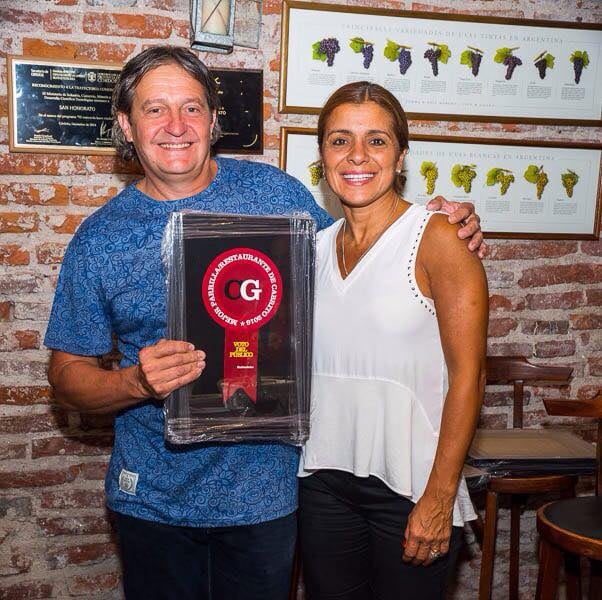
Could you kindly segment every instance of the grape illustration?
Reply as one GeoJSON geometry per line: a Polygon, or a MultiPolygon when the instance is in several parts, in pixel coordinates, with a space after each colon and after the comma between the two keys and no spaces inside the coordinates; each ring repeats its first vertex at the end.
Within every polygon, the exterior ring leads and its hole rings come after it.
{"type": "Polygon", "coordinates": [[[363,60],[363,65],[365,69],[368,69],[373,59],[374,49],[373,44],[367,44],[362,48],[363,60]]]}
{"type": "Polygon", "coordinates": [[[516,180],[512,172],[508,170],[500,168],[494,168],[487,172],[486,183],[489,186],[493,186],[499,183],[500,185],[500,195],[505,195],[511,184],[516,180]]]}
{"type": "Polygon", "coordinates": [[[463,187],[466,194],[471,193],[472,184],[472,180],[476,178],[476,173],[475,169],[476,165],[472,164],[468,165],[457,164],[453,166],[451,173],[451,182],[457,187],[463,187]]]}
{"type": "Polygon", "coordinates": [[[483,51],[475,47],[467,46],[467,49],[462,52],[460,58],[460,62],[461,64],[469,66],[474,77],[478,76],[479,70],[483,55],[483,51]]]}
{"type": "Polygon", "coordinates": [[[502,47],[497,49],[494,59],[495,62],[500,63],[507,67],[505,78],[507,80],[511,80],[514,71],[516,67],[522,65],[522,60],[518,57],[513,55],[513,51],[518,49],[518,47],[510,48],[502,47]]]}
{"type": "Polygon", "coordinates": [[[505,79],[510,80],[516,67],[522,65],[522,61],[520,58],[513,56],[507,56],[504,60],[504,65],[507,66],[507,71],[505,75],[505,79]]]}
{"type": "Polygon", "coordinates": [[[308,165],[308,169],[310,174],[310,180],[312,185],[317,186],[324,175],[322,162],[318,160],[308,165]]]}
{"type": "Polygon", "coordinates": [[[421,165],[420,170],[421,175],[425,178],[426,182],[426,193],[431,196],[435,190],[435,184],[438,177],[438,169],[435,163],[427,161],[423,161],[421,165]]]}
{"type": "Polygon", "coordinates": [[[579,181],[579,177],[576,173],[569,169],[568,169],[566,173],[561,174],[561,180],[562,184],[566,191],[568,197],[571,198],[573,197],[573,190],[575,186],[579,181]]]}
{"type": "Polygon", "coordinates": [[[547,52],[548,51],[544,51],[534,58],[534,66],[538,69],[539,75],[542,80],[545,79],[547,68],[551,69],[554,67],[554,63],[555,57],[547,52]]]}
{"type": "Polygon", "coordinates": [[[514,175],[511,173],[503,174],[502,172],[498,177],[498,179],[501,184],[500,191],[501,195],[505,195],[510,186],[515,180],[514,175]]]}
{"type": "Polygon", "coordinates": [[[588,55],[586,51],[576,51],[570,56],[569,60],[573,63],[575,78],[575,84],[579,84],[582,75],[583,69],[589,65],[589,59],[588,55]]]}
{"type": "Polygon", "coordinates": [[[400,74],[405,75],[412,63],[411,54],[409,50],[405,47],[401,47],[398,58],[400,74]]]}
{"type": "Polygon", "coordinates": [[[335,38],[325,38],[312,44],[313,54],[312,58],[316,60],[326,61],[329,67],[333,66],[335,56],[340,50],[340,46],[338,40],[335,38]]]}
{"type": "Polygon", "coordinates": [[[535,165],[529,165],[527,169],[525,170],[524,175],[525,180],[536,185],[536,194],[538,199],[541,199],[545,188],[549,180],[547,175],[543,169],[543,166],[538,167],[535,165]]]}
{"type": "Polygon", "coordinates": [[[546,186],[549,180],[547,175],[545,172],[541,172],[538,178],[536,185],[536,190],[538,199],[541,199],[541,197],[546,186]]]}
{"type": "Polygon", "coordinates": [[[374,46],[372,42],[367,41],[360,37],[355,37],[350,40],[349,47],[356,53],[361,53],[363,56],[363,65],[365,69],[368,69],[373,59],[374,50],[374,46]]]}
{"type": "Polygon", "coordinates": [[[428,45],[433,46],[425,51],[424,56],[430,62],[432,70],[434,76],[438,76],[438,72],[439,70],[438,65],[439,61],[446,65],[451,56],[451,52],[447,45],[433,42],[429,42],[428,45]]]}
{"type": "Polygon", "coordinates": [[[400,74],[405,75],[412,63],[410,48],[412,47],[398,44],[390,40],[387,40],[387,44],[384,49],[383,55],[390,61],[399,61],[399,66],[400,74]]]}
{"type": "Polygon", "coordinates": [[[431,64],[432,70],[434,76],[438,76],[438,60],[442,52],[438,49],[434,49],[430,48],[424,52],[424,58],[428,59],[431,64]]]}

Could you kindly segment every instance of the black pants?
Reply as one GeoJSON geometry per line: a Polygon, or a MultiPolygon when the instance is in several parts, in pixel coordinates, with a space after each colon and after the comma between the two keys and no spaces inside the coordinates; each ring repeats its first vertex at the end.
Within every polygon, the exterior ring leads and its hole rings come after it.
{"type": "Polygon", "coordinates": [[[402,542],[408,517],[415,504],[396,494],[376,477],[362,478],[340,471],[324,470],[300,480],[299,534],[308,600],[437,600],[444,598],[448,572],[455,562],[462,540],[462,528],[454,526],[450,543],[450,552],[427,566],[414,566],[402,561],[402,542]]]}
{"type": "Polygon", "coordinates": [[[256,525],[209,528],[177,527],[117,514],[117,525],[124,572],[124,589],[127,600],[287,600],[289,590],[296,530],[296,515],[294,514],[256,525]]]}

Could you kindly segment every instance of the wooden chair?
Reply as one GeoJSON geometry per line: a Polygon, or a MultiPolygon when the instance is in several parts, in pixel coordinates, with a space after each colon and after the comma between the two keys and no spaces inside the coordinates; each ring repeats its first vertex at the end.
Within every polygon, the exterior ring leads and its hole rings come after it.
{"type": "Polygon", "coordinates": [[[598,418],[597,444],[596,496],[592,497],[581,497],[553,502],[540,508],[537,513],[537,528],[540,534],[540,564],[536,594],[536,600],[553,600],[556,596],[558,577],[562,555],[564,552],[568,600],[581,600],[581,581],[579,565],[579,556],[590,559],[591,573],[589,596],[590,600],[602,600],[602,392],[596,398],[589,400],[545,400],[546,411],[551,415],[598,418]]]}
{"type": "MultiPolygon", "coordinates": [[[[520,516],[522,506],[526,496],[533,494],[557,493],[564,497],[573,497],[576,477],[560,474],[552,474],[528,475],[513,473],[511,465],[503,468],[508,474],[496,478],[495,471],[487,486],[485,516],[482,547],[482,558],[479,588],[479,600],[487,600],[491,599],[498,516],[498,497],[503,494],[510,495],[511,509],[509,585],[509,600],[518,600],[519,579],[518,574],[519,564],[520,516]]],[[[487,384],[511,384],[513,388],[513,429],[522,429],[523,421],[524,386],[537,382],[539,384],[565,385],[569,382],[573,368],[530,364],[524,357],[487,357],[487,384]]],[[[469,456],[478,453],[477,449],[485,447],[490,432],[486,430],[477,430],[469,456]]],[[[508,433],[511,439],[513,430],[494,432],[498,436],[508,433]]],[[[507,443],[511,444],[512,440],[508,438],[507,443]]]]}

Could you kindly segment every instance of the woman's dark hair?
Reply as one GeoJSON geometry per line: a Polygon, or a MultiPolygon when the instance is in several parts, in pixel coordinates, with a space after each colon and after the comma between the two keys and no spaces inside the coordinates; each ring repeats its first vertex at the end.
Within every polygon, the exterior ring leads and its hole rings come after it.
{"type": "MultiPolygon", "coordinates": [[[[394,95],[380,85],[364,81],[348,83],[336,90],[329,98],[320,112],[317,131],[318,143],[321,153],[327,122],[333,111],[338,107],[346,103],[359,104],[367,102],[374,102],[384,109],[390,117],[393,132],[401,152],[409,148],[409,132],[407,118],[401,105],[394,95]]],[[[405,175],[400,173],[395,180],[394,189],[399,195],[402,191],[406,180],[405,175]]]]}
{"type": "MultiPolygon", "coordinates": [[[[122,158],[126,160],[130,160],[137,157],[134,145],[127,141],[117,119],[117,113],[123,113],[130,118],[135,88],[146,73],[162,65],[173,64],[185,70],[188,74],[199,82],[204,89],[207,103],[211,112],[219,110],[220,104],[216,85],[206,66],[187,48],[164,45],[148,48],[128,61],[121,72],[113,91],[112,100],[112,115],[113,119],[112,136],[113,144],[122,158]]],[[[221,128],[217,118],[211,134],[211,144],[215,143],[221,135],[221,128]]]]}

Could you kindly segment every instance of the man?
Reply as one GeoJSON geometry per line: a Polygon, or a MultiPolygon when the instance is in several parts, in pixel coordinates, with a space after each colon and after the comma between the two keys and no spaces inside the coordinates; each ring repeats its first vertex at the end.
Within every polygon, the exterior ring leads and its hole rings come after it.
{"type": "MultiPolygon", "coordinates": [[[[166,46],[147,49],[126,64],[114,91],[115,142],[123,158],[138,158],[145,177],[124,190],[82,224],[65,255],[45,342],[53,350],[48,374],[58,402],[74,410],[95,413],[117,412],[114,447],[106,479],[107,504],[116,514],[124,571],[124,586],[127,598],[158,598],[236,600],[281,600],[287,596],[295,536],[297,449],[284,444],[212,444],[173,449],[164,444],[162,401],[174,390],[199,378],[209,357],[186,342],[166,340],[166,297],[160,250],[163,229],[172,210],[192,209],[252,214],[267,214],[308,211],[322,228],[330,223],[330,217],[316,205],[308,191],[296,180],[268,165],[211,156],[211,145],[219,136],[217,91],[206,68],[189,50],[166,46]],[[102,371],[97,358],[111,349],[112,332],[117,336],[123,357],[119,371],[102,371]]],[[[478,233],[472,244],[478,248],[482,239],[474,214],[463,234],[478,233]]],[[[457,221],[471,214],[465,207],[454,215],[457,221]]]]}

